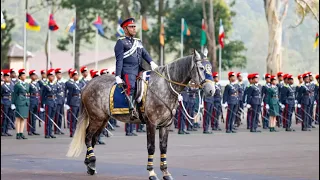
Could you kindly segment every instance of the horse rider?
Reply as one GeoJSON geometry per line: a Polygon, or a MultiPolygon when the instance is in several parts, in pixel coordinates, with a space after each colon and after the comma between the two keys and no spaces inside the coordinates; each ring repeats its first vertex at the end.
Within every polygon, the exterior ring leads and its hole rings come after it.
{"type": "MultiPolygon", "coordinates": [[[[36,115],[38,115],[39,106],[40,104],[40,88],[38,82],[37,84],[38,76],[35,70],[32,70],[28,72],[31,79],[29,91],[30,93],[30,106],[29,111],[30,111],[28,119],[28,122],[31,126],[28,125],[27,128],[28,134],[29,136],[36,135],[40,135],[40,134],[36,132],[36,122],[37,118],[36,115]]],[[[42,110],[43,112],[43,108],[41,108],[42,110]]]]}
{"type": "MultiPolygon", "coordinates": [[[[65,84],[62,80],[62,73],[61,68],[57,68],[56,70],[55,68],[55,73],[57,81],[56,80],[57,88],[57,107],[55,121],[57,125],[61,130],[62,127],[62,123],[64,116],[64,107],[66,96],[66,89],[65,84]]],[[[54,134],[65,134],[59,130],[58,129],[55,125],[54,128],[54,134]]]]}
{"type": "Polygon", "coordinates": [[[11,118],[13,113],[13,111],[11,108],[12,100],[11,102],[12,96],[12,94],[13,90],[10,85],[11,83],[10,75],[10,71],[8,70],[3,70],[3,76],[4,82],[1,86],[1,123],[2,127],[1,132],[1,136],[13,136],[9,133],[8,132],[8,127],[10,123],[13,123],[11,118]]]}
{"type": "Polygon", "coordinates": [[[125,33],[125,37],[120,38],[117,42],[114,49],[115,53],[116,61],[116,83],[122,87],[123,83],[123,78],[127,88],[126,92],[128,96],[130,114],[131,120],[138,119],[137,112],[133,111],[135,102],[133,97],[134,97],[136,79],[138,75],[141,70],[142,58],[148,62],[151,66],[152,71],[158,67],[153,61],[151,57],[142,44],[141,40],[133,37],[136,35],[136,26],[134,18],[129,18],[122,22],[121,26],[125,33]]]}

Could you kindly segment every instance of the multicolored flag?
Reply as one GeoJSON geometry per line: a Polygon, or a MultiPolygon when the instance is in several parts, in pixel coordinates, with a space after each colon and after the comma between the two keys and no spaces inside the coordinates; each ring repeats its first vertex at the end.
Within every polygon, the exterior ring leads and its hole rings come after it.
{"type": "Polygon", "coordinates": [[[54,19],[53,14],[50,14],[49,19],[49,23],[48,24],[49,28],[51,31],[55,31],[59,29],[59,28],[54,19]]]}
{"type": "Polygon", "coordinates": [[[206,28],[205,20],[203,18],[202,20],[202,24],[201,37],[200,42],[201,46],[203,46],[207,43],[206,28]]]}
{"type": "Polygon", "coordinates": [[[165,42],[165,32],[164,25],[162,22],[160,29],[159,40],[160,38],[160,45],[163,46],[164,46],[165,42]]]}
{"type": "Polygon", "coordinates": [[[99,15],[96,20],[93,24],[97,29],[98,30],[98,34],[102,35],[103,37],[104,35],[104,31],[102,25],[102,20],[99,15]]]}
{"type": "Polygon", "coordinates": [[[190,29],[189,29],[187,24],[185,20],[184,21],[184,25],[182,27],[183,31],[183,35],[188,36],[192,35],[191,34],[191,33],[190,29]]]}
{"type": "Polygon", "coordinates": [[[318,34],[317,32],[316,37],[314,44],[314,49],[316,49],[318,47],[319,43],[319,32],[318,34]]]}
{"type": "Polygon", "coordinates": [[[221,18],[220,20],[220,24],[219,33],[219,43],[222,49],[223,47],[224,49],[224,42],[225,34],[224,29],[221,18]]]}
{"type": "Polygon", "coordinates": [[[120,26],[122,22],[122,20],[120,17],[118,20],[117,30],[116,37],[121,37],[125,35],[123,28],[120,26]]]}
{"type": "Polygon", "coordinates": [[[4,17],[2,11],[1,12],[1,29],[5,29],[6,27],[6,25],[4,17]]]}
{"type": "Polygon", "coordinates": [[[142,20],[142,30],[144,31],[148,31],[149,30],[147,22],[147,20],[143,15],[142,20]]]}
{"type": "Polygon", "coordinates": [[[27,13],[26,16],[26,29],[34,31],[40,31],[40,27],[36,21],[35,21],[31,15],[27,13]]]}
{"type": "Polygon", "coordinates": [[[66,29],[66,32],[72,33],[76,28],[76,23],[75,18],[72,18],[71,22],[69,23],[66,29]]]}

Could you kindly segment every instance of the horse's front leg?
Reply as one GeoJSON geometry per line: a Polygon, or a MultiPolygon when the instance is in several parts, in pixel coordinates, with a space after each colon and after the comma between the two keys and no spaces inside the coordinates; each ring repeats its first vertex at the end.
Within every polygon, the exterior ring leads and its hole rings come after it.
{"type": "Polygon", "coordinates": [[[168,139],[169,131],[169,127],[161,127],[159,131],[159,137],[160,147],[161,157],[160,168],[163,173],[163,180],[173,180],[173,177],[171,175],[168,170],[167,163],[167,159],[166,159],[168,139]]]}
{"type": "Polygon", "coordinates": [[[150,123],[150,122],[148,123],[147,124],[147,140],[148,158],[148,162],[147,169],[149,172],[149,180],[159,180],[155,172],[154,173],[153,162],[155,150],[155,140],[156,126],[150,123]]]}

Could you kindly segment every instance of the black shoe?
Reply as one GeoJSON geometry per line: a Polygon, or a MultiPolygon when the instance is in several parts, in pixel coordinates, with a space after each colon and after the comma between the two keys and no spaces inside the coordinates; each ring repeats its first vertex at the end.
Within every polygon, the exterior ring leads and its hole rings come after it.
{"type": "Polygon", "coordinates": [[[307,131],[313,131],[311,129],[307,129],[307,131]]]}
{"type": "Polygon", "coordinates": [[[229,130],[227,130],[226,133],[233,133],[229,130]]]}
{"type": "Polygon", "coordinates": [[[33,135],[40,135],[40,134],[36,132],[32,132],[33,135]]]}
{"type": "Polygon", "coordinates": [[[183,132],[186,134],[191,134],[189,132],[185,131],[183,132]]]}
{"type": "Polygon", "coordinates": [[[51,137],[48,135],[46,135],[45,138],[48,139],[51,137]]]}
{"type": "Polygon", "coordinates": [[[204,131],[203,134],[213,134],[213,133],[208,131],[204,131]]]}
{"type": "Polygon", "coordinates": [[[192,131],[199,131],[195,128],[193,128],[192,131]]]}
{"type": "Polygon", "coordinates": [[[70,134],[71,139],[73,136],[73,134],[70,134]]]}
{"type": "Polygon", "coordinates": [[[21,139],[21,138],[20,134],[17,134],[16,137],[16,139],[21,139]]]}
{"type": "Polygon", "coordinates": [[[217,128],[212,128],[213,131],[217,131],[217,128]]]}
{"type": "Polygon", "coordinates": [[[22,134],[19,136],[23,139],[29,139],[27,138],[22,134]]]}
{"type": "Polygon", "coordinates": [[[115,127],[119,128],[120,126],[119,125],[115,125],[115,127]]]}
{"type": "Polygon", "coordinates": [[[139,129],[136,131],[140,133],[142,131],[139,129]]]}
{"type": "Polygon", "coordinates": [[[64,133],[62,132],[59,133],[62,135],[64,135],[64,133]]]}
{"type": "Polygon", "coordinates": [[[7,136],[7,134],[3,132],[2,134],[1,132],[1,136],[7,136]]]}
{"type": "Polygon", "coordinates": [[[234,133],[238,133],[236,131],[232,130],[231,132],[234,133]]]}
{"type": "Polygon", "coordinates": [[[250,132],[256,132],[256,130],[250,130],[250,132]]]}
{"type": "Polygon", "coordinates": [[[6,135],[9,136],[13,136],[11,134],[7,132],[6,135]]]}
{"type": "Polygon", "coordinates": [[[191,128],[187,128],[187,131],[192,131],[192,129],[191,128]]]}
{"type": "Polygon", "coordinates": [[[180,130],[179,129],[178,134],[182,135],[185,134],[184,131],[180,130]]]}
{"type": "Polygon", "coordinates": [[[261,133],[263,131],[259,130],[256,130],[257,133],[261,133]]]}
{"type": "Polygon", "coordinates": [[[133,136],[132,133],[126,133],[126,136],[133,136]]]}
{"type": "Polygon", "coordinates": [[[316,127],[312,125],[311,128],[316,128],[316,127]]]}
{"type": "Polygon", "coordinates": [[[105,142],[104,142],[100,140],[96,143],[99,145],[105,145],[105,142]]]}
{"type": "Polygon", "coordinates": [[[55,135],[59,135],[61,133],[57,132],[54,132],[55,135]]]}
{"type": "Polygon", "coordinates": [[[31,136],[33,135],[32,132],[28,132],[28,135],[31,136]]]}
{"type": "Polygon", "coordinates": [[[132,133],[132,136],[139,136],[135,133],[132,133]]]}
{"type": "Polygon", "coordinates": [[[52,138],[56,138],[56,136],[52,135],[49,136],[52,138]]]}

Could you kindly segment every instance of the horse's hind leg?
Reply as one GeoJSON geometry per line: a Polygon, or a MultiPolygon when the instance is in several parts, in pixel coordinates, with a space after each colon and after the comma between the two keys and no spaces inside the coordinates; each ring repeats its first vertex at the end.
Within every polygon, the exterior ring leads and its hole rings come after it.
{"type": "Polygon", "coordinates": [[[155,148],[155,140],[156,126],[148,122],[147,125],[147,140],[148,158],[148,162],[147,169],[149,172],[149,180],[159,180],[155,172],[154,173],[153,163],[155,148]]]}
{"type": "MultiPolygon", "coordinates": [[[[87,167],[87,173],[91,175],[94,175],[96,171],[96,157],[93,150],[94,146],[96,142],[96,135],[99,130],[100,130],[102,125],[105,124],[104,121],[96,121],[96,123],[89,123],[89,126],[87,127],[86,134],[85,142],[87,149],[86,157],[84,162],[87,167]]],[[[95,121],[90,121],[93,122],[95,121]]]]}
{"type": "Polygon", "coordinates": [[[160,168],[163,173],[163,180],[173,180],[173,178],[169,172],[168,170],[166,156],[167,151],[167,147],[169,131],[169,127],[161,127],[159,130],[159,139],[160,147],[161,157],[160,168]]]}

